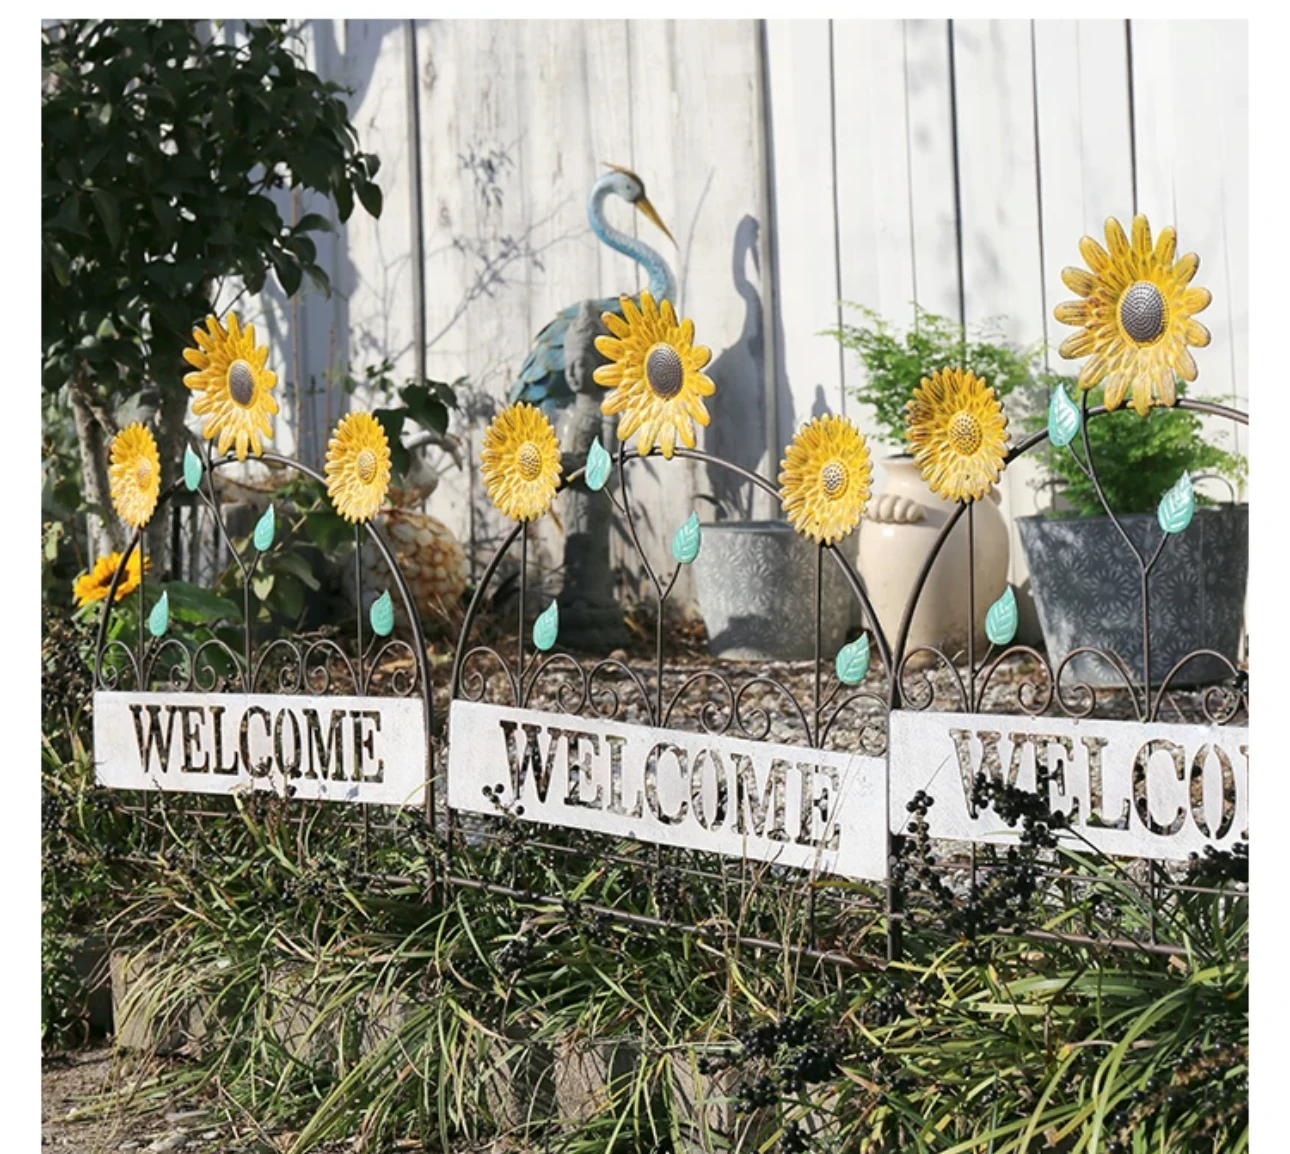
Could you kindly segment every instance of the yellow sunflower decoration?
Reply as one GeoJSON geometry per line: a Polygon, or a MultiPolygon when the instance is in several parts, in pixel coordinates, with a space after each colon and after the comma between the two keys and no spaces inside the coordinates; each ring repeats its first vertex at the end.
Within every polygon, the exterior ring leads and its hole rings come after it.
{"type": "Polygon", "coordinates": [[[1197,366],[1187,346],[1204,347],[1211,341],[1209,331],[1192,317],[1211,303],[1209,290],[1189,287],[1200,263],[1195,253],[1175,259],[1176,233],[1170,226],[1162,230],[1153,246],[1147,217],[1138,214],[1132,222],[1130,240],[1117,220],[1110,218],[1105,223],[1106,249],[1086,235],[1079,248],[1090,269],[1064,268],[1061,278],[1082,299],[1057,305],[1053,312],[1058,321],[1081,328],[1059,347],[1063,358],[1089,356],[1076,381],[1081,389],[1090,389],[1104,381],[1106,408],[1116,410],[1131,390],[1133,408],[1144,417],[1154,403],[1170,406],[1176,403],[1175,374],[1188,382],[1196,380],[1197,366]]]}
{"type": "MultiPolygon", "coordinates": [[[[92,570],[77,577],[73,586],[73,594],[78,608],[107,597],[111,586],[111,581],[121,561],[121,554],[117,551],[98,557],[92,570]]],[[[115,601],[119,601],[140,586],[141,578],[140,551],[136,548],[130,554],[125,571],[116,591],[115,601]]],[[[149,563],[145,562],[143,566],[145,571],[149,563]]]]}
{"type": "Polygon", "coordinates": [[[379,421],[369,412],[357,411],[349,414],[340,420],[329,442],[324,471],[327,481],[329,496],[340,515],[350,522],[366,521],[376,514],[385,500],[391,477],[391,457],[387,435],[379,421]]]}
{"type": "Polygon", "coordinates": [[[256,347],[254,325],[240,327],[236,314],[229,313],[227,331],[213,315],[207,318],[207,332],[195,327],[193,336],[198,348],[184,348],[183,356],[197,371],[184,375],[184,384],[199,395],[193,403],[193,414],[206,417],[201,433],[209,440],[218,435],[217,452],[221,456],[234,446],[239,460],[246,460],[248,448],[258,457],[262,452],[261,435],[272,437],[271,416],[279,411],[278,403],[271,394],[278,378],[265,368],[268,357],[268,346],[256,347]]]}
{"type": "Polygon", "coordinates": [[[498,413],[486,430],[482,455],[482,475],[489,498],[497,509],[512,520],[523,521],[534,520],[546,511],[554,498],[561,473],[561,456],[555,432],[550,422],[538,408],[518,402],[498,413]]]}
{"type": "Polygon", "coordinates": [[[595,369],[594,381],[614,390],[601,405],[605,415],[622,414],[618,424],[618,438],[624,442],[636,433],[638,454],[647,456],[657,444],[664,457],[671,459],[678,438],[686,448],[695,448],[694,421],[706,427],[711,419],[702,398],[713,395],[716,385],[701,371],[711,360],[711,350],[694,344],[694,325],[688,317],[678,324],[673,305],[665,300],[657,307],[650,293],[642,292],[640,308],[628,296],[620,300],[626,319],[608,311],[601,317],[613,336],[596,338],[596,348],[613,362],[595,369]]]}
{"type": "Polygon", "coordinates": [[[972,372],[956,367],[939,369],[923,380],[906,407],[907,441],[925,482],[934,493],[950,501],[975,501],[987,495],[998,480],[1003,467],[1007,438],[1007,419],[993,390],[972,372]]]}
{"type": "Polygon", "coordinates": [[[839,416],[825,415],[816,418],[801,428],[787,448],[778,478],[785,513],[797,532],[818,543],[831,544],[849,534],[859,523],[870,494],[871,462],[865,439],[850,420],[839,416]]]}
{"type": "Polygon", "coordinates": [[[134,528],[145,526],[155,510],[160,490],[160,465],[157,445],[151,432],[143,424],[135,423],[120,431],[114,438],[110,446],[109,488],[114,507],[124,523],[134,528]]]}

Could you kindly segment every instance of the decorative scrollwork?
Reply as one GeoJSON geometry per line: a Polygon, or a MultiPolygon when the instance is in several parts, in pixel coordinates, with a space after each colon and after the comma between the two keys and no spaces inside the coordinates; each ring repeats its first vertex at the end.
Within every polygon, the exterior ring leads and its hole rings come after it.
{"type": "Polygon", "coordinates": [[[958,696],[958,711],[970,712],[969,696],[959,671],[952,660],[941,650],[933,646],[919,646],[908,651],[900,661],[897,672],[897,679],[900,689],[903,706],[914,711],[929,710],[935,702],[937,689],[927,669],[909,669],[909,662],[921,654],[930,655],[951,674],[958,696]],[[912,687],[908,684],[907,678],[915,677],[912,687]]]}
{"type": "Polygon", "coordinates": [[[667,727],[671,722],[675,709],[692,686],[707,682],[714,683],[725,697],[725,703],[721,704],[709,698],[702,703],[699,713],[699,722],[703,732],[715,735],[726,734],[737,716],[737,697],[730,683],[723,675],[712,670],[704,670],[690,675],[673,694],[661,718],[661,725],[667,727]]]}
{"type": "Polygon", "coordinates": [[[616,658],[607,658],[598,662],[588,671],[586,680],[588,696],[587,701],[596,716],[609,721],[618,717],[623,704],[617,689],[605,679],[611,672],[628,677],[641,699],[644,717],[653,724],[653,705],[647,685],[627,664],[616,658]],[[604,703],[598,701],[598,696],[604,703]],[[602,684],[597,686],[599,680],[602,684]]]}
{"type": "Polygon", "coordinates": [[[1217,725],[1227,725],[1243,710],[1248,712],[1248,694],[1245,675],[1224,655],[1211,649],[1198,649],[1184,656],[1171,668],[1157,689],[1151,710],[1150,720],[1158,720],[1161,706],[1167,691],[1184,668],[1194,660],[1204,657],[1213,657],[1226,666],[1234,683],[1233,685],[1217,684],[1209,686],[1201,696],[1201,709],[1207,722],[1217,725]]]}
{"type": "Polygon", "coordinates": [[[535,688],[542,677],[550,670],[563,668],[564,678],[557,683],[556,698],[559,709],[563,712],[574,715],[581,713],[588,699],[587,677],[578,661],[570,655],[557,653],[547,657],[534,669],[522,691],[520,707],[528,707],[535,688]],[[569,675],[575,676],[573,681],[568,680],[569,675]]]}
{"type": "Polygon", "coordinates": [[[1073,659],[1083,654],[1088,654],[1105,662],[1113,669],[1128,691],[1133,704],[1134,712],[1141,715],[1142,711],[1133,677],[1119,654],[1093,647],[1077,647],[1067,654],[1054,672],[1054,683],[1057,699],[1062,709],[1069,717],[1086,718],[1091,716],[1096,708],[1097,694],[1093,685],[1081,681],[1064,688],[1062,684],[1063,674],[1073,659]],[[1074,704],[1067,696],[1068,691],[1078,695],[1084,704],[1074,704]]]}
{"type": "Polygon", "coordinates": [[[841,713],[863,701],[871,702],[878,707],[877,716],[862,714],[858,738],[859,750],[868,756],[881,757],[886,753],[888,742],[889,703],[886,697],[869,690],[861,690],[849,694],[837,701],[828,715],[822,722],[817,746],[822,749],[828,748],[828,742],[841,713]]]}
{"type": "Polygon", "coordinates": [[[410,644],[404,640],[396,638],[387,640],[372,656],[369,649],[369,655],[365,657],[365,670],[361,693],[371,695],[375,689],[385,688],[390,696],[405,697],[413,695],[419,689],[420,675],[415,652],[410,644]],[[406,655],[406,661],[400,661],[387,671],[383,669],[383,663],[394,654],[406,655]],[[382,673],[381,681],[374,686],[375,677],[382,673]]]}
{"type": "Polygon", "coordinates": [[[128,688],[121,681],[122,672],[127,668],[132,675],[135,689],[141,688],[140,669],[136,655],[128,645],[119,639],[111,639],[100,645],[96,655],[96,682],[99,688],[110,691],[128,688]],[[124,667],[108,659],[108,654],[124,653],[126,660],[124,667]]]}
{"type": "Polygon", "coordinates": [[[491,659],[505,676],[511,692],[511,704],[519,706],[521,698],[520,687],[507,661],[490,646],[481,645],[474,647],[458,658],[459,666],[457,678],[456,694],[464,700],[480,703],[486,699],[490,679],[481,669],[472,667],[484,659],[491,659]]]}
{"type": "Polygon", "coordinates": [[[1042,653],[1027,645],[1013,645],[1004,650],[985,668],[977,686],[976,708],[981,709],[988,687],[995,674],[1005,662],[1019,656],[1029,657],[1043,674],[1042,682],[1023,677],[1016,685],[1016,701],[1022,711],[1032,716],[1039,716],[1046,712],[1052,702],[1054,691],[1054,675],[1048,660],[1042,653]]]}

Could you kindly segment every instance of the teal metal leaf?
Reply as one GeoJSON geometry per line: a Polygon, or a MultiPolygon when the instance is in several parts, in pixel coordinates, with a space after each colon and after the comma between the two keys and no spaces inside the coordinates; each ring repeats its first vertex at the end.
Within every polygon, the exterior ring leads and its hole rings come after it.
{"type": "Polygon", "coordinates": [[[601,490],[607,481],[611,471],[612,461],[610,456],[597,437],[593,442],[588,452],[584,476],[587,487],[593,491],[601,490]]]}
{"type": "Polygon", "coordinates": [[[1058,447],[1063,447],[1069,444],[1079,431],[1081,424],[1081,415],[1079,407],[1071,400],[1064,386],[1059,384],[1054,390],[1049,404],[1047,427],[1050,443],[1058,447]]]}
{"type": "Polygon", "coordinates": [[[546,610],[535,620],[532,635],[534,644],[537,649],[544,652],[551,649],[557,640],[559,626],[558,611],[558,604],[553,600],[546,610]]]}
{"type": "Polygon", "coordinates": [[[185,449],[183,460],[183,472],[185,487],[191,492],[196,490],[200,484],[203,474],[203,466],[200,458],[189,445],[185,449]]]}
{"type": "Polygon", "coordinates": [[[271,504],[259,520],[254,530],[253,541],[255,548],[261,552],[266,552],[272,545],[276,530],[276,526],[274,509],[271,504]]]}
{"type": "Polygon", "coordinates": [[[991,605],[986,615],[985,628],[987,637],[992,644],[1002,647],[1009,645],[1015,636],[1018,625],[1018,611],[1014,591],[1009,584],[999,599],[991,605]]]}
{"type": "Polygon", "coordinates": [[[1157,510],[1158,523],[1165,533],[1180,533],[1186,529],[1191,522],[1195,508],[1194,492],[1189,474],[1184,472],[1177,483],[1162,497],[1157,510]]]}
{"type": "Polygon", "coordinates": [[[867,634],[862,634],[859,638],[846,645],[838,652],[835,662],[835,669],[840,682],[851,687],[857,685],[864,679],[868,669],[870,660],[870,643],[867,634]]]}
{"type": "Polygon", "coordinates": [[[369,618],[372,630],[379,636],[385,637],[391,634],[395,625],[394,607],[390,594],[387,589],[373,603],[369,612],[369,618]]]}
{"type": "Polygon", "coordinates": [[[688,564],[694,561],[699,552],[701,543],[701,532],[697,513],[692,513],[685,523],[675,533],[672,542],[672,552],[676,561],[681,564],[688,564]]]}
{"type": "Polygon", "coordinates": [[[155,637],[161,637],[166,633],[169,623],[169,605],[167,592],[163,591],[159,599],[154,606],[149,616],[148,623],[149,632],[155,637]]]}

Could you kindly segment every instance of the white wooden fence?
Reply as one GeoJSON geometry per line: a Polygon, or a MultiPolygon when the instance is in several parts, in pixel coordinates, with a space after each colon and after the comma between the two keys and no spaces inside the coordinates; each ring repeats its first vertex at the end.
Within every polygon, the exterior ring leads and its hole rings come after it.
{"type": "MultiPolygon", "coordinates": [[[[635,266],[599,245],[586,224],[585,197],[604,160],[634,168],[679,243],[676,251],[623,203],[609,211],[674,260],[683,308],[713,352],[718,389],[707,447],[772,474],[781,448],[800,423],[819,411],[847,412],[868,428],[867,415],[846,393],[860,381],[860,366],[822,332],[842,319],[841,299],[868,305],[901,326],[912,319],[913,303],[972,324],[995,318],[1015,341],[1059,344],[1063,334],[1051,307],[1070,295],[1059,279],[1085,232],[1100,236],[1104,217],[1146,212],[1155,228],[1174,223],[1182,251],[1196,251],[1214,302],[1202,318],[1214,340],[1200,352],[1198,393],[1244,405],[1247,394],[1248,234],[1247,24],[1243,21],[348,21],[309,21],[302,30],[315,68],[355,89],[351,107],[364,149],[380,155],[385,208],[378,222],[357,211],[329,248],[334,296],[305,295],[289,306],[269,292],[259,302],[284,380],[299,452],[317,460],[330,422],[348,403],[338,377],[390,357],[400,382],[416,371],[418,342],[416,252],[423,250],[426,371],[441,379],[469,378],[466,414],[457,424],[471,463],[465,473],[448,465],[428,509],[473,543],[481,563],[498,528],[474,472],[480,428],[507,391],[536,332],[565,304],[642,287],[635,266]]],[[[740,495],[704,468],[675,460],[640,481],[653,546],[665,552],[670,532],[709,496],[740,505],[740,495]]],[[[1004,510],[1015,516],[1034,509],[1033,472],[1015,470],[1007,479],[1004,510]]],[[[1020,549],[1014,538],[1013,580],[1025,579],[1020,549]]],[[[1214,429],[1243,450],[1243,434],[1214,429]]]]}

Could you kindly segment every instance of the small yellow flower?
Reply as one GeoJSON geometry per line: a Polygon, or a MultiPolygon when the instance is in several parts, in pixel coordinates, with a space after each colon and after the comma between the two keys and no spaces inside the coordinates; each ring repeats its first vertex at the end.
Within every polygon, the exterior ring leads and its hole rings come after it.
{"type": "Polygon", "coordinates": [[[959,368],[944,368],[923,379],[906,407],[907,441],[925,482],[934,493],[950,501],[974,501],[986,496],[997,482],[1003,466],[1007,440],[1007,419],[992,388],[970,371],[959,368]]]}
{"type": "Polygon", "coordinates": [[[1172,407],[1176,402],[1175,374],[1189,382],[1196,380],[1197,366],[1187,346],[1204,347],[1211,341],[1209,331],[1192,317],[1212,302],[1208,289],[1188,287],[1198,268],[1200,259],[1192,253],[1175,260],[1176,231],[1170,226],[1162,230],[1153,247],[1148,219],[1140,214],[1133,219],[1131,243],[1116,219],[1106,220],[1105,231],[1109,252],[1087,235],[1079,244],[1090,271],[1079,268],[1063,268],[1062,281],[1083,299],[1056,305],[1055,319],[1081,329],[1062,343],[1059,351],[1065,359],[1089,356],[1077,379],[1078,388],[1087,390],[1104,381],[1106,409],[1115,410],[1131,391],[1133,408],[1144,417],[1154,403],[1172,407]]]}
{"type": "Polygon", "coordinates": [[[278,403],[271,394],[278,378],[265,368],[269,351],[267,346],[256,347],[254,325],[240,327],[236,314],[229,312],[227,332],[214,315],[207,318],[207,332],[195,327],[192,334],[198,348],[184,348],[183,357],[198,370],[184,376],[184,384],[199,395],[193,402],[193,414],[207,417],[201,432],[207,440],[219,436],[216,451],[221,456],[234,446],[239,460],[246,460],[248,449],[258,456],[262,453],[261,435],[272,437],[271,416],[279,411],[278,403]]]}
{"type": "Polygon", "coordinates": [[[781,498],[786,515],[797,532],[816,542],[831,544],[843,538],[858,525],[870,494],[871,462],[865,439],[850,420],[839,416],[825,415],[816,418],[801,428],[785,451],[778,478],[781,498]]]}
{"type": "Polygon", "coordinates": [[[628,297],[619,298],[626,319],[607,311],[602,320],[613,336],[596,338],[596,348],[612,362],[596,369],[592,377],[598,384],[614,389],[601,405],[605,415],[622,414],[618,424],[618,438],[624,442],[636,433],[638,455],[648,455],[656,443],[666,459],[672,457],[677,439],[687,448],[695,448],[694,422],[707,427],[711,418],[701,398],[714,394],[716,385],[701,371],[711,360],[710,349],[693,344],[695,327],[688,317],[678,324],[673,305],[665,300],[657,307],[649,292],[642,292],[640,308],[628,297]]]}
{"type": "MultiPolygon", "coordinates": [[[[77,577],[74,582],[73,592],[78,608],[107,597],[113,576],[121,562],[121,553],[112,552],[97,559],[92,570],[77,577]]],[[[114,600],[118,601],[138,588],[141,580],[140,551],[134,548],[130,555],[114,600]]],[[[151,564],[146,561],[143,567],[145,571],[151,564]]]]}
{"type": "Polygon", "coordinates": [[[359,411],[350,413],[340,420],[329,442],[325,466],[329,497],[342,517],[351,522],[367,521],[379,510],[386,497],[391,476],[391,457],[387,435],[379,421],[371,413],[359,411]]]}
{"type": "Polygon", "coordinates": [[[135,423],[120,431],[114,438],[110,447],[109,488],[114,507],[124,523],[134,528],[141,528],[150,520],[158,501],[160,485],[160,467],[158,449],[152,433],[143,424],[135,423]]]}
{"type": "Polygon", "coordinates": [[[482,455],[482,476],[490,499],[496,508],[512,520],[527,521],[535,519],[545,513],[554,498],[561,474],[561,456],[554,429],[541,410],[519,402],[498,413],[486,430],[482,455]]]}

